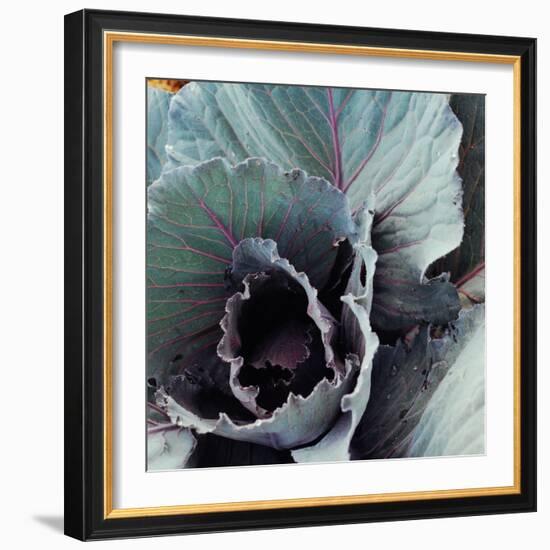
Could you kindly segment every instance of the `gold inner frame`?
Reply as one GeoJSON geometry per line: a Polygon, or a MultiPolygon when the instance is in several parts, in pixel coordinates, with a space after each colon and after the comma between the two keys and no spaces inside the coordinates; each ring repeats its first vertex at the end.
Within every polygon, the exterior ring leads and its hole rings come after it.
{"type": "Polygon", "coordinates": [[[521,165],[521,115],[521,64],[519,56],[374,47],[227,38],[103,31],[104,111],[104,174],[103,178],[104,206],[104,358],[103,366],[104,414],[104,519],[145,517],[218,512],[241,511],[390,502],[519,494],[521,490],[520,434],[520,346],[521,342],[520,279],[521,165]],[[113,508],[113,474],[112,419],[113,405],[112,374],[113,369],[112,352],[113,232],[113,47],[116,42],[127,42],[157,44],[315,53],[486,63],[509,64],[513,66],[514,106],[514,284],[514,437],[514,485],[508,486],[373,494],[249,501],[117,509],[113,508]]]}

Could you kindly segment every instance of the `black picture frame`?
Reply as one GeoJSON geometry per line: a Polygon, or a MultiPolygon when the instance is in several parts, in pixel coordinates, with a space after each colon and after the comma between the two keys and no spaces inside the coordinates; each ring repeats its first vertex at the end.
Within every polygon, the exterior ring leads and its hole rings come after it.
{"type": "Polygon", "coordinates": [[[320,525],[536,511],[536,120],[536,39],[524,38],[334,26],[142,13],[84,10],[65,16],[65,533],[80,540],[320,525]],[[105,30],[159,34],[186,35],[417,50],[517,56],[521,67],[520,190],[520,330],[521,334],[519,399],[520,405],[520,490],[514,494],[285,508],[133,517],[106,517],[104,474],[104,372],[102,368],[104,344],[104,245],[103,174],[104,166],[103,87],[104,82],[103,35],[105,30]]]}

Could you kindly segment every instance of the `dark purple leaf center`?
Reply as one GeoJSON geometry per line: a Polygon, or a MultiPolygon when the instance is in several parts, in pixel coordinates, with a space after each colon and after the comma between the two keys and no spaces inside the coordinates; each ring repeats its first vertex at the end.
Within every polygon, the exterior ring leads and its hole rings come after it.
{"type": "Polygon", "coordinates": [[[310,394],[314,387],[323,377],[332,378],[334,372],[325,366],[324,349],[318,329],[307,314],[308,300],[303,288],[295,281],[285,274],[276,270],[266,273],[257,274],[250,279],[250,298],[243,303],[238,322],[238,332],[242,343],[240,354],[244,359],[244,364],[239,376],[242,386],[255,386],[259,388],[257,403],[266,410],[274,410],[285,402],[290,392],[304,397],[310,394]]]}

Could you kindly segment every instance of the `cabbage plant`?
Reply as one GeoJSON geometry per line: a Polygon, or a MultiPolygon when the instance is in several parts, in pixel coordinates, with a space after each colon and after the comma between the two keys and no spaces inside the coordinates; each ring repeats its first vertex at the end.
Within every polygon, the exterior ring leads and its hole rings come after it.
{"type": "Polygon", "coordinates": [[[174,95],[151,87],[148,92],[147,171],[147,309],[148,469],[160,469],[476,453],[484,451],[483,156],[483,139],[483,97],[277,85],[191,82],[174,95]],[[456,423],[468,427],[457,437],[456,423]]]}

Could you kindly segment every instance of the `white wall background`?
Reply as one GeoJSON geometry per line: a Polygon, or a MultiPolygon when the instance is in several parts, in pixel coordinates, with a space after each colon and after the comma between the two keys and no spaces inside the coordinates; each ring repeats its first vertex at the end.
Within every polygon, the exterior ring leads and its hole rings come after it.
{"type": "Polygon", "coordinates": [[[345,544],[364,547],[420,549],[545,548],[550,540],[550,488],[544,469],[550,466],[549,405],[543,402],[550,378],[544,371],[550,357],[543,347],[550,298],[545,280],[549,273],[550,254],[545,246],[550,230],[547,152],[550,146],[548,119],[550,36],[549,15],[542,0],[483,2],[476,0],[445,2],[438,0],[375,2],[351,0],[298,2],[294,0],[267,2],[240,0],[204,0],[187,2],[131,0],[62,0],[57,2],[6,1],[2,8],[0,112],[1,190],[0,347],[1,382],[0,539],[4,548],[68,548],[79,543],[62,536],[62,419],[63,321],[62,308],[63,272],[63,195],[62,191],[63,105],[63,15],[84,7],[307,22],[538,37],[539,61],[539,314],[539,513],[513,515],[225,534],[109,542],[109,548],[179,548],[194,549],[255,547],[263,550],[299,547],[299,543],[318,549],[338,548],[345,544]]]}

